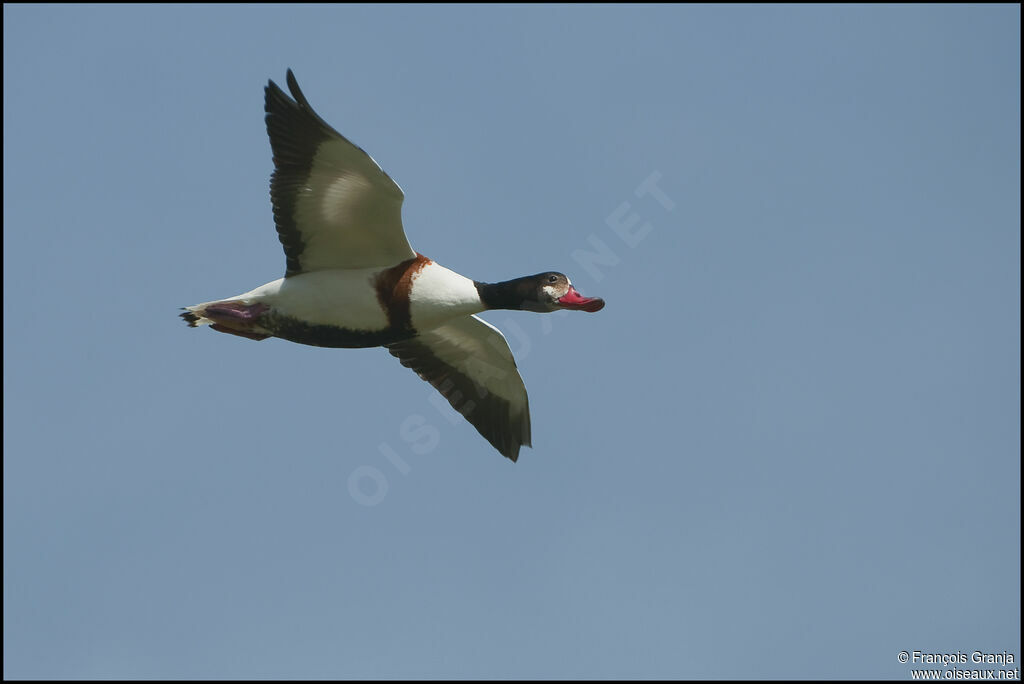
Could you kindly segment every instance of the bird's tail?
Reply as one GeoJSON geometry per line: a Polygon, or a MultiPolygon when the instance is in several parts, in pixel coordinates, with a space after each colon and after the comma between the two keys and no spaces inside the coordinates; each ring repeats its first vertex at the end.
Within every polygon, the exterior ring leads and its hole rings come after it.
{"type": "Polygon", "coordinates": [[[250,304],[236,300],[222,300],[186,307],[180,315],[191,328],[209,324],[213,330],[261,341],[272,335],[260,325],[263,314],[271,308],[263,303],[250,304]]]}

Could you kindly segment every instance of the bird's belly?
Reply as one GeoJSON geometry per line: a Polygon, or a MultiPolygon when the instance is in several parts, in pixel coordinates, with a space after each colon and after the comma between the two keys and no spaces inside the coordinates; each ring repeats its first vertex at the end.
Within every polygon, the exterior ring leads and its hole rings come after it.
{"type": "Polygon", "coordinates": [[[261,319],[260,326],[276,337],[303,344],[328,347],[374,347],[409,337],[408,331],[393,331],[387,311],[375,285],[380,269],[352,269],[319,271],[296,275],[270,283],[239,297],[245,301],[267,303],[271,308],[261,319]]]}
{"type": "Polygon", "coordinates": [[[311,272],[290,277],[283,280],[271,304],[278,314],[306,322],[313,325],[325,325],[356,330],[371,331],[383,330],[389,326],[389,318],[381,301],[374,283],[378,269],[354,269],[311,272]]]}

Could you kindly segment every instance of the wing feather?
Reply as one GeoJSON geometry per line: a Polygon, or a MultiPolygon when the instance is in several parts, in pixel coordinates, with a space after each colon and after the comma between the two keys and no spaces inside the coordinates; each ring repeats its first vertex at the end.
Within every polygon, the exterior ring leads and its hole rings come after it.
{"type": "Polygon", "coordinates": [[[415,256],[401,225],[401,208],[405,194],[368,154],[329,126],[311,107],[299,87],[292,71],[287,71],[287,84],[294,99],[290,98],[271,80],[265,90],[266,124],[273,154],[275,169],[271,179],[271,195],[276,226],[286,257],[286,277],[305,272],[337,268],[388,267],[415,256]]]}
{"type": "Polygon", "coordinates": [[[476,316],[465,316],[404,341],[388,345],[389,352],[437,389],[459,413],[463,415],[493,447],[512,461],[517,461],[521,445],[531,446],[531,432],[527,392],[507,342],[499,330],[476,316]]]}

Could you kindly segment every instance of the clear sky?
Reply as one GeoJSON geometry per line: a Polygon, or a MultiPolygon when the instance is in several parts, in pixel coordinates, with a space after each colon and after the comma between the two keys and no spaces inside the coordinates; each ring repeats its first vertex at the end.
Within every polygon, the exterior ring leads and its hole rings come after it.
{"type": "Polygon", "coordinates": [[[398,6],[4,6],[4,674],[8,677],[458,677],[909,678],[899,651],[1020,653],[1020,7],[398,6]],[[383,350],[329,350],[187,329],[178,307],[243,292],[284,275],[267,192],[272,162],[262,116],[266,79],[282,83],[289,66],[323,118],[371,153],[405,190],[405,229],[415,249],[469,277],[493,281],[549,270],[565,271],[582,293],[607,299],[601,313],[553,315],[497,311],[484,316],[506,333],[531,396],[534,445],[513,465],[437,402],[434,391],[383,350]]]}

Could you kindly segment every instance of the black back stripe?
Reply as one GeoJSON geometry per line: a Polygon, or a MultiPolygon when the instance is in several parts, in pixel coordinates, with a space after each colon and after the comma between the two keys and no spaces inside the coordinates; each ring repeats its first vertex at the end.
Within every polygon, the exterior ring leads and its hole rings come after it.
{"type": "Polygon", "coordinates": [[[313,346],[333,348],[365,348],[383,346],[411,336],[414,332],[407,330],[394,330],[390,328],[373,331],[362,331],[324,324],[313,324],[292,317],[282,316],[270,316],[262,324],[274,332],[274,336],[296,343],[313,346]]]}

